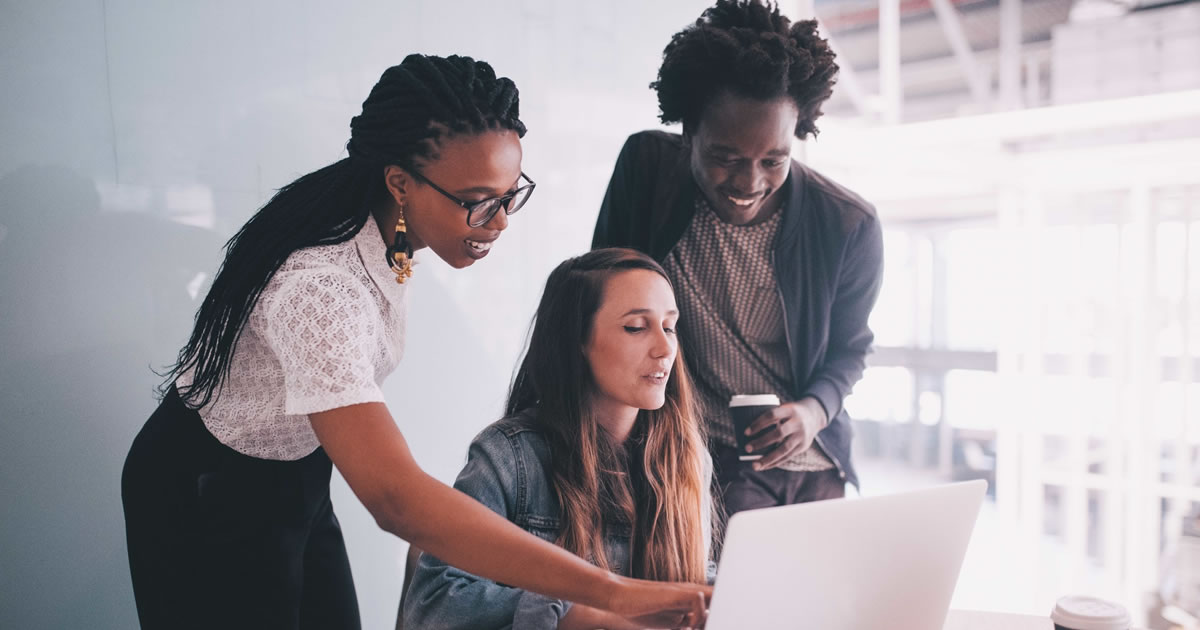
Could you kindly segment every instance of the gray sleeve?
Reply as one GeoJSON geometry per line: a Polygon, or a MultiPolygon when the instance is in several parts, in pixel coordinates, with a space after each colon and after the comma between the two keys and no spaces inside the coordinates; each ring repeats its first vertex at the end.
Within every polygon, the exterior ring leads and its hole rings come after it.
{"type": "MultiPolygon", "coordinates": [[[[437,630],[491,628],[554,629],[569,609],[570,603],[496,583],[450,566],[428,553],[422,553],[405,599],[403,613],[405,627],[437,630]]],[[[515,515],[517,483],[513,462],[517,455],[507,437],[497,429],[487,429],[475,439],[469,450],[468,461],[453,486],[511,521],[515,515]]]]}
{"type": "Polygon", "coordinates": [[[591,247],[595,249],[607,247],[631,247],[636,245],[632,215],[637,206],[634,195],[638,173],[636,166],[640,143],[640,134],[634,134],[627,139],[620,152],[611,178],[601,205],[594,231],[591,247]]]}
{"type": "Polygon", "coordinates": [[[868,325],[868,320],[879,293],[882,282],[883,268],[882,230],[877,219],[873,216],[868,220],[863,221],[851,235],[845,252],[838,284],[830,312],[829,345],[825,360],[814,372],[804,395],[816,398],[825,409],[830,422],[841,412],[845,399],[864,372],[866,356],[870,352],[874,336],[868,325]]]}

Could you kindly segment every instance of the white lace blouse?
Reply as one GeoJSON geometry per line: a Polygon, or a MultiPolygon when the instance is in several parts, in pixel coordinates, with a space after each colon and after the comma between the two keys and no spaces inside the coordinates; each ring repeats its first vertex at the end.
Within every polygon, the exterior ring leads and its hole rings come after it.
{"type": "MultiPolygon", "coordinates": [[[[273,460],[297,460],[313,452],[319,445],[307,415],[363,402],[382,402],[381,381],[395,369],[403,353],[406,315],[406,285],[398,284],[385,259],[386,246],[374,219],[370,217],[356,236],[342,243],[299,250],[290,255],[263,290],[250,315],[232,355],[229,375],[209,403],[198,410],[208,430],[222,443],[246,455],[273,460]]],[[[190,372],[177,379],[180,387],[191,383],[190,372]]]]}

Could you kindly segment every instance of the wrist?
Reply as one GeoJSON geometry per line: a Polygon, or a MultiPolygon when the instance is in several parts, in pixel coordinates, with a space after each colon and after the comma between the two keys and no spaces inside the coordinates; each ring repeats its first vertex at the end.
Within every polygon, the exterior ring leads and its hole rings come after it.
{"type": "Polygon", "coordinates": [[[822,404],[814,397],[804,397],[800,402],[809,412],[808,416],[816,421],[816,430],[820,431],[829,425],[829,418],[822,404]]]}
{"type": "Polygon", "coordinates": [[[590,606],[606,611],[612,611],[616,609],[617,603],[621,601],[626,588],[628,584],[628,580],[614,573],[597,569],[602,572],[601,580],[599,584],[597,593],[599,597],[593,602],[587,602],[590,606]]]}
{"type": "Polygon", "coordinates": [[[593,630],[601,628],[613,630],[630,627],[629,621],[614,613],[582,604],[574,603],[563,617],[558,621],[557,630],[593,630]]]}
{"type": "Polygon", "coordinates": [[[574,630],[578,628],[594,628],[601,627],[598,625],[599,615],[598,610],[584,604],[576,603],[572,603],[564,616],[560,618],[557,626],[557,630],[574,630]]]}

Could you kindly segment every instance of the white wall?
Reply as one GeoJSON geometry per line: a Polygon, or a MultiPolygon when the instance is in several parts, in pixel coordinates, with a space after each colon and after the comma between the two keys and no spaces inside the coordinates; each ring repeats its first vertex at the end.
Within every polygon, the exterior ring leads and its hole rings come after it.
{"type": "MultiPolygon", "coordinates": [[[[276,188],[343,155],[351,118],[382,71],[411,52],[471,55],[488,61],[521,87],[526,170],[540,186],[487,261],[456,273],[428,254],[415,272],[407,356],[385,388],[390,407],[424,467],[448,482],[462,464],[469,437],[498,416],[507,384],[545,275],[563,257],[585,250],[614,157],[627,133],[657,124],[654,95],[648,88],[669,35],[696,18],[708,1],[564,3],[551,0],[383,2],[252,1],[4,0],[0,8],[0,444],[0,628],[135,627],[119,495],[119,470],[131,439],[154,406],[152,368],[168,365],[188,332],[198,298],[220,259],[220,245],[276,188]]],[[[339,479],[334,497],[350,549],[365,628],[388,627],[394,620],[404,544],[380,532],[339,479]]]]}

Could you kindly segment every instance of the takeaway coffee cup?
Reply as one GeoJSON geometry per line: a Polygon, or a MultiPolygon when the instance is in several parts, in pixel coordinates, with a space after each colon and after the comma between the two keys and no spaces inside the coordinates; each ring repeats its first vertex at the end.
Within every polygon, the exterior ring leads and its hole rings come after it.
{"type": "Polygon", "coordinates": [[[764,394],[744,395],[740,394],[731,396],[729,404],[730,415],[735,435],[740,461],[751,461],[761,459],[763,454],[751,454],[746,452],[746,446],[755,436],[746,436],[745,431],[752,422],[765,412],[778,406],[781,402],[776,394],[764,394]]]}
{"type": "Polygon", "coordinates": [[[1072,595],[1059,598],[1050,616],[1056,630],[1130,630],[1131,616],[1124,606],[1117,603],[1089,596],[1072,595]]]}

